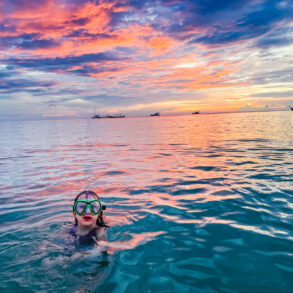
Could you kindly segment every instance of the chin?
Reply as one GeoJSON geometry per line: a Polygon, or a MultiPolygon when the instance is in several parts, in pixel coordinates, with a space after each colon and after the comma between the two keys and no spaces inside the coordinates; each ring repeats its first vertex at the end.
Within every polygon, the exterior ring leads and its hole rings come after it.
{"type": "Polygon", "coordinates": [[[81,226],[85,227],[90,226],[92,226],[94,224],[93,221],[80,221],[78,224],[81,226]]]}

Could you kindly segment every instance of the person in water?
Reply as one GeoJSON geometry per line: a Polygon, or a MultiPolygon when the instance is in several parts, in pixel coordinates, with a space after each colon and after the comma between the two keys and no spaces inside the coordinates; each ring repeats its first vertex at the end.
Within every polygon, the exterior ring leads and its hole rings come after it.
{"type": "Polygon", "coordinates": [[[92,245],[96,243],[98,239],[104,239],[105,233],[104,228],[108,226],[105,225],[103,211],[106,207],[102,205],[101,201],[98,195],[94,192],[89,190],[85,190],[78,194],[74,200],[73,209],[73,214],[75,221],[74,230],[72,234],[77,238],[78,242],[82,245],[92,245]]]}

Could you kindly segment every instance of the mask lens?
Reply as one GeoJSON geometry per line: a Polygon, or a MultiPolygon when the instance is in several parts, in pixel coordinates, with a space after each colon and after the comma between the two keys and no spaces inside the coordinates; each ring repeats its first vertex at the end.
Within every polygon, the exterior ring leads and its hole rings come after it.
{"type": "Polygon", "coordinates": [[[100,211],[101,207],[101,205],[99,201],[94,201],[90,203],[91,206],[95,214],[96,214],[100,211]]]}
{"type": "Polygon", "coordinates": [[[76,206],[75,209],[76,207],[76,211],[78,214],[82,214],[87,204],[84,202],[77,202],[76,206]]]}

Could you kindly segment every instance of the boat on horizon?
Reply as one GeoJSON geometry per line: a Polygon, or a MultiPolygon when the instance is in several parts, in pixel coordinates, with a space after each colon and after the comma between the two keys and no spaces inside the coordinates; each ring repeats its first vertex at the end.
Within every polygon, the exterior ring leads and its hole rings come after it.
{"type": "Polygon", "coordinates": [[[160,113],[159,112],[155,112],[157,113],[150,114],[150,116],[160,116],[160,113]]]}
{"type": "Polygon", "coordinates": [[[101,118],[105,118],[97,114],[95,114],[90,118],[94,119],[101,118]]]}
{"type": "Polygon", "coordinates": [[[96,114],[96,109],[94,105],[94,112],[92,117],[90,118],[94,119],[101,118],[105,118],[100,115],[96,114]]]}
{"type": "Polygon", "coordinates": [[[110,114],[102,115],[95,114],[90,118],[94,119],[101,118],[122,118],[127,117],[123,114],[116,114],[108,115],[110,114]]]}
{"type": "Polygon", "coordinates": [[[192,114],[200,114],[200,112],[199,111],[196,111],[192,112],[192,114]]]}
{"type": "Polygon", "coordinates": [[[121,114],[108,114],[102,115],[96,114],[96,109],[94,105],[94,112],[92,117],[91,117],[92,119],[107,118],[124,118],[125,116],[126,115],[119,113],[121,114]]]}
{"type": "Polygon", "coordinates": [[[112,115],[106,115],[105,119],[106,118],[123,118],[126,116],[123,114],[114,114],[112,115]]]}

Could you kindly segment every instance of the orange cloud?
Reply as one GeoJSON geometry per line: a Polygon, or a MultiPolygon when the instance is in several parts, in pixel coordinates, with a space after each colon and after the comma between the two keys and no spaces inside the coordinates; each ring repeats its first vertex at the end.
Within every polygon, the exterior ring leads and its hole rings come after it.
{"type": "MultiPolygon", "coordinates": [[[[90,3],[86,3],[79,7],[77,7],[60,4],[54,1],[47,1],[42,6],[28,7],[22,7],[22,9],[15,11],[6,16],[6,25],[8,26],[12,24],[17,27],[17,32],[9,32],[1,33],[1,36],[15,36],[25,34],[41,34],[43,39],[53,38],[62,41],[67,41],[68,39],[67,35],[71,35],[76,31],[82,29],[89,34],[102,34],[110,31],[109,24],[111,20],[111,14],[114,12],[119,12],[127,10],[127,7],[115,7],[115,2],[107,3],[102,2],[98,4],[90,3]]],[[[63,47],[72,47],[67,45],[63,47]]]]}
{"type": "Polygon", "coordinates": [[[142,88],[145,87],[151,88],[166,89],[172,88],[178,91],[186,91],[213,88],[228,87],[232,87],[244,85],[243,83],[233,81],[233,74],[238,71],[239,64],[229,61],[223,62],[209,62],[189,68],[184,67],[189,62],[194,62],[198,58],[190,53],[188,55],[176,58],[165,58],[158,60],[154,60],[149,62],[139,61],[131,59],[126,61],[107,61],[102,64],[91,62],[87,63],[87,66],[100,69],[98,73],[93,72],[88,74],[92,77],[105,80],[110,78],[112,83],[131,80],[142,88]],[[183,67],[180,67],[183,63],[183,67]]]}
{"type": "Polygon", "coordinates": [[[152,57],[158,55],[165,53],[169,51],[172,44],[173,43],[171,38],[164,36],[158,36],[150,38],[147,42],[148,46],[153,49],[153,51],[150,56],[152,57]]]}
{"type": "Polygon", "coordinates": [[[115,50],[116,46],[126,47],[132,50],[127,61],[90,62],[68,68],[70,72],[88,66],[97,69],[87,73],[92,77],[104,80],[111,79],[111,83],[129,80],[129,77],[137,85],[153,88],[173,88],[178,91],[185,91],[241,85],[241,83],[231,82],[233,73],[238,72],[237,62],[217,60],[207,60],[207,58],[216,57],[216,53],[210,53],[203,57],[193,52],[183,56],[176,56],[176,52],[185,47],[183,43],[164,35],[148,25],[131,25],[114,30],[110,27],[113,13],[126,11],[130,7],[115,7],[116,2],[101,2],[97,4],[88,2],[80,6],[67,6],[54,1],[48,1],[43,5],[16,11],[7,16],[7,20],[14,23],[17,27],[17,34],[42,34],[39,38],[56,40],[50,47],[26,48],[19,48],[9,51],[14,54],[25,53],[37,58],[43,57],[50,58],[72,56],[110,51],[115,50]],[[148,61],[145,57],[158,57],[154,60],[148,61]],[[167,57],[161,55],[169,52],[167,57]]]}

